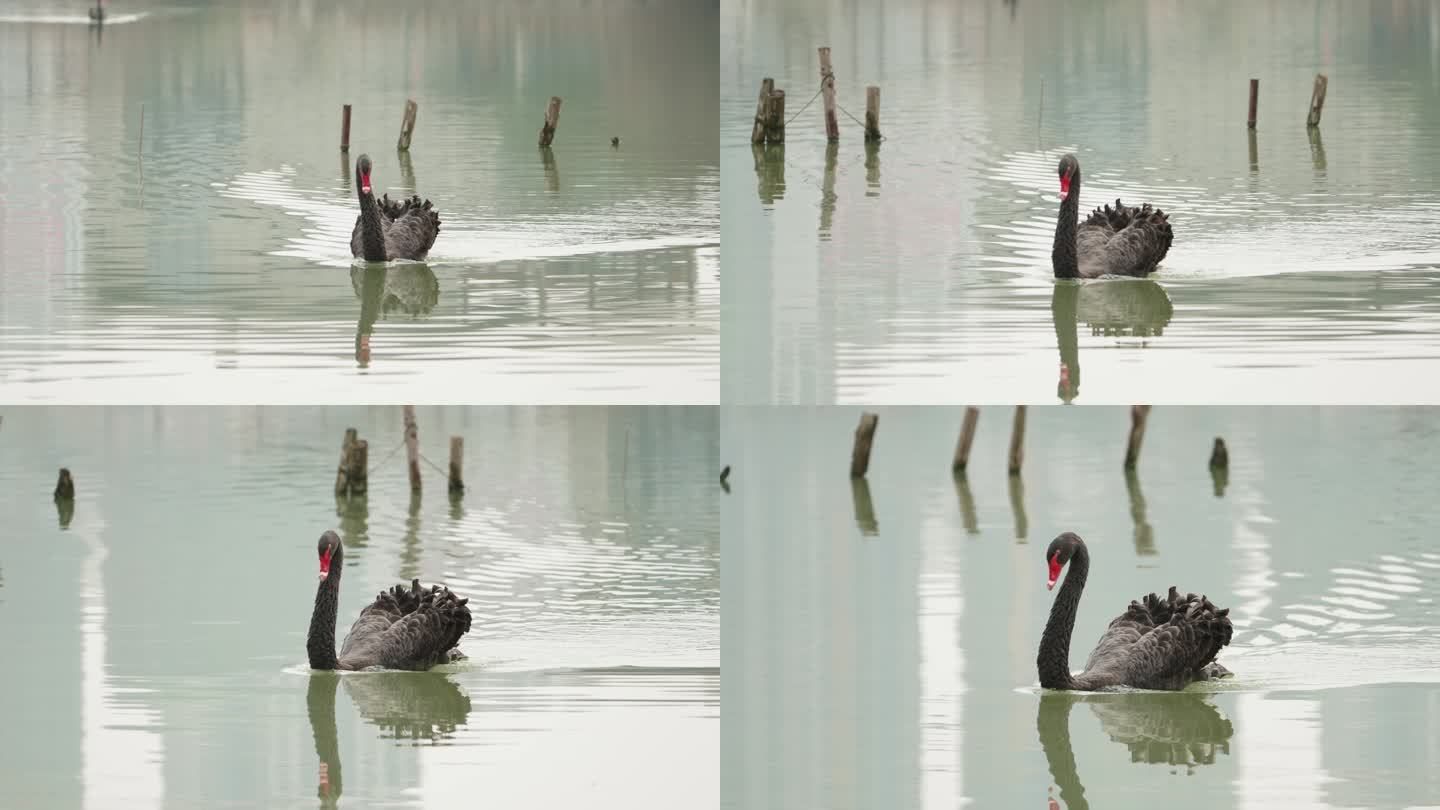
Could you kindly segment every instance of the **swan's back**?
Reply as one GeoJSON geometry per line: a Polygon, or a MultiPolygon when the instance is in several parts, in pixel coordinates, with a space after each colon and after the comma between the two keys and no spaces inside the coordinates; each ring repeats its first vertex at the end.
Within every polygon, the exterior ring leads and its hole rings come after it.
{"type": "Polygon", "coordinates": [[[372,604],[363,609],[344,641],[339,657],[341,669],[361,669],[375,665],[389,669],[424,670],[455,657],[459,640],[471,627],[471,615],[467,605],[468,599],[459,599],[446,588],[437,585],[423,590],[416,579],[409,590],[398,585],[380,593],[372,604]]]}
{"type": "MultiPolygon", "coordinates": [[[[387,195],[376,201],[380,214],[380,221],[387,260],[399,259],[424,260],[439,235],[441,221],[430,200],[422,200],[418,195],[402,200],[391,200],[387,195]]],[[[357,216],[351,239],[352,256],[359,257],[363,255],[362,237],[363,216],[357,216]]]]}
{"type": "Polygon", "coordinates": [[[1227,609],[1217,609],[1204,595],[1188,594],[1181,596],[1172,585],[1166,597],[1149,594],[1140,601],[1132,601],[1126,611],[1112,621],[1089,658],[1084,672],[1077,680],[1089,688],[1116,685],[1153,689],[1180,689],[1193,681],[1216,677],[1225,671],[1214,662],[1221,649],[1230,642],[1233,632],[1227,609]]]}
{"type": "Polygon", "coordinates": [[[1173,231],[1164,212],[1147,204],[1137,208],[1124,206],[1117,198],[1114,208],[1108,205],[1097,209],[1080,225],[1076,238],[1079,269],[1081,277],[1096,277],[1104,275],[1144,276],[1152,272],[1167,253],[1173,241],[1173,231]]]}

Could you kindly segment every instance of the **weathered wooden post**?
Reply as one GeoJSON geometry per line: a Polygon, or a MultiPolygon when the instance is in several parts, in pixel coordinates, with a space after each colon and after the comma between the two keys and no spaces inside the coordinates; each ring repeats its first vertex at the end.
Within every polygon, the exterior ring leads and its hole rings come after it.
{"type": "Polygon", "coordinates": [[[368,441],[361,439],[357,439],[351,449],[350,458],[350,464],[347,472],[348,486],[348,495],[353,496],[365,496],[368,491],[368,441]]]}
{"type": "Polygon", "coordinates": [[[1228,484],[1228,450],[1222,437],[1216,437],[1212,449],[1212,454],[1209,460],[1209,468],[1212,478],[1213,490],[1215,497],[1222,497],[1228,484]]]}
{"type": "Polygon", "coordinates": [[[766,127],[766,143],[772,145],[783,145],[785,138],[785,119],[784,115],[785,103],[785,91],[781,89],[775,89],[771,95],[769,107],[769,117],[766,127]]]}
{"type": "Polygon", "coordinates": [[[1023,448],[1027,406],[1023,405],[1015,406],[1008,460],[1008,472],[1010,476],[1018,476],[1021,472],[1023,461],[1023,448]]]}
{"type": "Polygon", "coordinates": [[[415,101],[407,99],[402,120],[402,126],[396,150],[406,151],[410,148],[411,140],[418,110],[418,106],[415,101]]]}
{"type": "Polygon", "coordinates": [[[766,137],[766,131],[769,119],[769,110],[772,94],[774,90],[774,79],[768,77],[763,79],[757,104],[757,109],[754,124],[752,130],[752,144],[764,144],[766,137]]]}
{"type": "Polygon", "coordinates": [[[352,104],[343,104],[341,144],[340,148],[342,152],[348,152],[350,135],[352,104]]]}
{"type": "Polygon", "coordinates": [[[1256,78],[1250,79],[1247,127],[1252,130],[1255,129],[1257,120],[1258,90],[1259,80],[1256,78]]]}
{"type": "Polygon", "coordinates": [[[1323,74],[1317,74],[1315,78],[1306,126],[1310,128],[1318,127],[1328,86],[1328,78],[1323,74]]]}
{"type": "Polygon", "coordinates": [[[876,142],[882,139],[879,122],[880,114],[880,86],[871,85],[866,87],[865,141],[870,142],[876,142]]]}
{"type": "Polygon", "coordinates": [[[864,477],[867,473],[871,449],[875,432],[878,425],[878,415],[870,412],[863,412],[855,432],[850,473],[851,478],[864,477]]]}
{"type": "Polygon", "coordinates": [[[831,64],[831,50],[828,46],[818,48],[822,86],[821,88],[824,110],[827,138],[831,143],[839,140],[838,120],[836,116],[835,97],[835,82],[831,64]]]}
{"type": "Polygon", "coordinates": [[[1228,450],[1222,437],[1215,437],[1212,449],[1212,454],[1209,460],[1209,465],[1212,469],[1228,467],[1228,450]]]}
{"type": "Polygon", "coordinates": [[[968,465],[968,460],[978,422],[979,411],[977,407],[966,407],[962,428],[953,459],[952,464],[952,473],[964,475],[968,465]]]}
{"type": "Polygon", "coordinates": [[[60,468],[58,480],[52,496],[57,500],[72,499],[75,497],[74,483],[69,468],[60,468]]]}
{"type": "Polygon", "coordinates": [[[415,417],[413,405],[404,405],[403,409],[404,439],[406,447],[410,487],[412,495],[421,494],[422,486],[418,458],[418,428],[415,417]]]}
{"type": "Polygon", "coordinates": [[[552,144],[558,124],[558,120],[562,101],[559,96],[552,96],[549,101],[544,120],[539,136],[539,146],[548,147],[552,144]]]}
{"type": "Polygon", "coordinates": [[[1149,412],[1151,405],[1133,405],[1130,411],[1131,423],[1124,462],[1124,470],[1134,470],[1138,462],[1149,412]]]}
{"type": "Polygon", "coordinates": [[[347,494],[349,487],[348,476],[351,462],[350,458],[355,444],[358,438],[358,432],[356,428],[347,428],[343,440],[334,492],[338,496],[347,494]]]}
{"type": "Polygon", "coordinates": [[[450,449],[448,479],[448,490],[451,495],[458,495],[463,494],[464,488],[462,473],[463,451],[463,436],[452,436],[450,440],[450,449]]]}

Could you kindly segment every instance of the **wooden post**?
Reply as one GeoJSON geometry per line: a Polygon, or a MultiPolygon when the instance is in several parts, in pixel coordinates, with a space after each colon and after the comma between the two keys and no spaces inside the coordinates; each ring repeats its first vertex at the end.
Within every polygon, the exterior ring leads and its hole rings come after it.
{"type": "Polygon", "coordinates": [[[766,128],[766,144],[779,145],[784,144],[785,136],[785,119],[784,115],[785,103],[785,90],[777,89],[771,94],[769,109],[769,118],[766,128]]]}
{"type": "Polygon", "coordinates": [[[403,408],[404,438],[407,454],[410,487],[412,495],[420,494],[422,487],[420,472],[418,461],[418,427],[416,423],[413,405],[405,405],[403,408]]]}
{"type": "Polygon", "coordinates": [[[1008,465],[1008,471],[1010,476],[1018,476],[1021,472],[1023,461],[1023,447],[1027,406],[1021,405],[1015,407],[1009,452],[1008,465]]]}
{"type": "Polygon", "coordinates": [[[1228,450],[1222,437],[1215,437],[1212,449],[1212,454],[1209,460],[1209,465],[1212,469],[1228,467],[1228,450]]]}
{"type": "Polygon", "coordinates": [[[838,120],[836,116],[835,97],[835,82],[833,72],[831,68],[831,50],[828,46],[818,48],[819,55],[822,89],[822,95],[827,137],[828,141],[835,142],[839,140],[838,120]]]}
{"type": "Polygon", "coordinates": [[[397,145],[397,151],[407,151],[410,147],[412,134],[415,125],[418,106],[415,101],[407,99],[399,139],[397,145]]]}
{"type": "Polygon", "coordinates": [[[448,490],[450,494],[455,495],[463,494],[464,488],[462,473],[463,451],[463,436],[452,436],[450,440],[450,450],[448,484],[448,490]]]}
{"type": "Polygon", "coordinates": [[[351,126],[351,116],[352,106],[349,104],[343,104],[342,121],[341,152],[348,152],[351,126]]]}
{"type": "Polygon", "coordinates": [[[774,86],[774,79],[768,77],[763,79],[757,104],[757,109],[754,124],[752,130],[752,144],[764,144],[769,118],[769,108],[774,86]]]}
{"type": "Polygon", "coordinates": [[[1216,437],[1209,462],[1209,469],[1212,477],[1213,491],[1215,497],[1223,497],[1228,481],[1228,452],[1224,440],[1220,437],[1216,437]]]}
{"type": "Polygon", "coordinates": [[[351,449],[350,458],[350,464],[347,472],[348,484],[348,494],[352,496],[365,496],[368,491],[368,444],[366,440],[357,439],[351,449]]]}
{"type": "Polygon", "coordinates": [[[1131,423],[1124,463],[1124,470],[1134,470],[1137,465],[1143,441],[1150,405],[1133,405],[1131,409],[1131,423]]]}
{"type": "Polygon", "coordinates": [[[978,407],[966,407],[964,419],[961,432],[952,463],[952,473],[963,475],[966,471],[979,415],[978,407]]]}
{"type": "Polygon", "coordinates": [[[1307,121],[1307,127],[1313,128],[1319,125],[1329,79],[1323,74],[1317,74],[1315,78],[1307,121]]]}
{"type": "Polygon", "coordinates": [[[52,496],[57,500],[73,499],[75,495],[74,483],[69,468],[60,468],[58,480],[52,496]]]}
{"type": "Polygon", "coordinates": [[[880,109],[880,86],[871,85],[866,87],[865,141],[870,142],[876,142],[882,139],[879,125],[880,109]]]}
{"type": "Polygon", "coordinates": [[[356,428],[347,428],[344,436],[335,486],[335,496],[347,495],[349,488],[348,476],[350,467],[350,459],[353,448],[358,438],[358,432],[356,428]]]}
{"type": "Polygon", "coordinates": [[[859,423],[856,429],[850,471],[851,478],[865,477],[868,469],[869,459],[875,431],[878,425],[878,415],[870,412],[863,412],[859,423]]]}
{"type": "Polygon", "coordinates": [[[539,146],[547,147],[552,144],[558,124],[558,120],[562,101],[559,96],[552,96],[549,101],[544,120],[539,136],[539,146]]]}
{"type": "Polygon", "coordinates": [[[1258,91],[1259,80],[1253,77],[1250,81],[1248,113],[1247,125],[1249,129],[1253,130],[1256,126],[1257,117],[1258,91]]]}

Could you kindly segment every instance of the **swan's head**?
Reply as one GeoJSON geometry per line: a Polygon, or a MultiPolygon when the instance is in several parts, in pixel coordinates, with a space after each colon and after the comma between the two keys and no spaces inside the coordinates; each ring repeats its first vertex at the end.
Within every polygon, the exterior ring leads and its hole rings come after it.
{"type": "Polygon", "coordinates": [[[1060,181],[1060,198],[1063,202],[1069,195],[1071,183],[1079,179],[1080,171],[1078,160],[1073,154],[1066,154],[1061,158],[1058,168],[1058,173],[1060,181]]]}
{"type": "Polygon", "coordinates": [[[332,564],[337,564],[341,556],[341,550],[342,546],[340,538],[337,533],[332,530],[328,530],[323,533],[318,542],[317,548],[320,565],[319,578],[322,581],[326,580],[330,572],[332,564]]]}
{"type": "Polygon", "coordinates": [[[1065,532],[1055,538],[1049,546],[1046,552],[1046,557],[1049,568],[1047,590],[1053,588],[1057,581],[1063,568],[1071,559],[1077,549],[1083,546],[1083,540],[1077,535],[1072,532],[1065,532]]]}
{"type": "Polygon", "coordinates": [[[357,185],[361,193],[366,194],[371,194],[371,182],[370,177],[372,165],[368,155],[363,154],[357,159],[356,170],[357,185]]]}

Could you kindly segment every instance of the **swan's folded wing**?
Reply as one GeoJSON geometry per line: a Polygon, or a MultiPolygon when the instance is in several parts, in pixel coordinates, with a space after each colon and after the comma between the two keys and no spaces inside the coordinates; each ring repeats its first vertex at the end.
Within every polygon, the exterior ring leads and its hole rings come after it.
{"type": "Polygon", "coordinates": [[[386,228],[385,236],[388,255],[394,258],[423,259],[433,245],[439,233],[441,221],[429,200],[422,200],[417,196],[405,201],[396,211],[396,215],[386,228]]]}
{"type": "Polygon", "coordinates": [[[1198,678],[1200,670],[1213,661],[1221,649],[1229,643],[1233,630],[1227,610],[1217,610],[1206,597],[1189,594],[1182,598],[1171,587],[1169,599],[1164,601],[1170,610],[1167,620],[1142,636],[1130,647],[1123,659],[1126,675],[1125,683],[1142,688],[1177,689],[1198,678]]]}
{"type": "Polygon", "coordinates": [[[467,605],[468,599],[459,599],[448,589],[434,588],[425,592],[418,609],[401,617],[388,627],[374,642],[374,650],[382,667],[394,669],[426,669],[448,659],[448,653],[471,628],[471,615],[467,605]]]}
{"type": "Polygon", "coordinates": [[[1114,272],[1129,275],[1136,275],[1149,272],[1168,254],[1168,250],[1173,241],[1173,232],[1165,213],[1146,204],[1139,209],[1127,209],[1128,221],[1125,227],[1117,230],[1104,246],[1107,257],[1106,264],[1114,272]]]}

